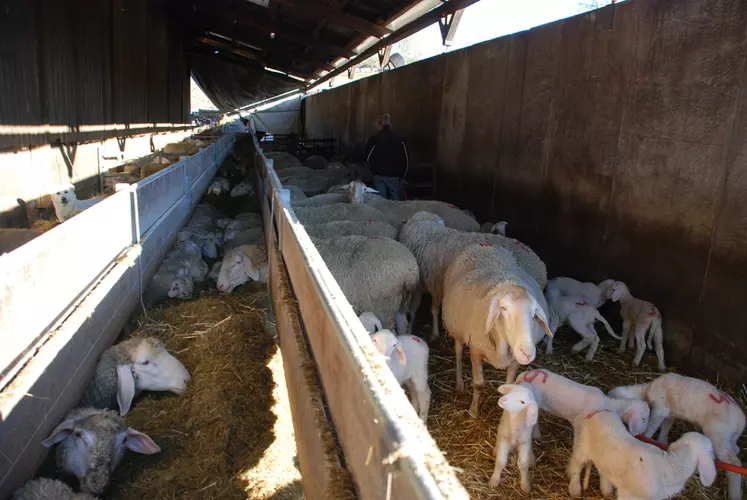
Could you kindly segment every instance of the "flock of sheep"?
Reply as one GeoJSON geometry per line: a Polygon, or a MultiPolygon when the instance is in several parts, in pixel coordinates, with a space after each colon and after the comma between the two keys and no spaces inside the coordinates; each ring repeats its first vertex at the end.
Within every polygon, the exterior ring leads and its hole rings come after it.
{"type": "MultiPolygon", "coordinates": [[[[647,384],[615,388],[606,395],[598,388],[583,385],[545,369],[528,370],[517,376],[519,367],[534,362],[539,342],[546,341],[545,354],[552,354],[552,339],[560,326],[567,324],[582,337],[572,348],[574,354],[588,348],[584,359],[591,362],[600,344],[594,322],[601,322],[608,334],[620,340],[619,353],[634,347],[633,366],[639,365],[647,348],[655,351],[660,371],[665,370],[661,313],[652,303],[634,297],[623,281],[606,280],[598,285],[561,277],[548,281],[546,265],[526,244],[505,236],[506,222],[480,226],[471,214],[441,201],[391,201],[378,196],[361,181],[332,186],[327,173],[299,167],[296,159],[284,153],[270,153],[278,177],[290,193],[291,206],[327,265],[400,384],[407,385],[415,412],[426,422],[431,396],[428,380],[428,343],[412,333],[413,322],[424,292],[432,295],[432,332],[428,341],[438,338],[440,320],[454,341],[456,362],[456,389],[463,391],[462,350],[469,345],[473,386],[471,414],[478,414],[484,362],[507,371],[506,383],[499,388],[502,412],[495,449],[495,469],[489,484],[498,487],[510,451],[517,449],[522,490],[530,491],[529,467],[535,462],[531,440],[540,438],[539,409],[564,418],[574,426],[573,454],[568,465],[569,495],[578,497],[588,486],[591,464],[598,468],[603,494],[608,495],[616,488],[619,499],[663,499],[679,493],[697,469],[702,485],[711,486],[716,474],[714,459],[739,466],[737,441],[745,428],[745,415],[735,400],[703,380],[667,373],[647,384]],[[652,437],[659,429],[659,441],[665,444],[675,418],[700,426],[703,433],[686,433],[665,451],[634,436],[652,437]],[[597,309],[608,300],[619,302],[623,325],[622,335],[618,337],[597,309]],[[580,476],[584,466],[587,474],[582,483],[580,476]]],[[[728,499],[741,499],[741,476],[729,472],[728,499]]],[[[230,283],[226,291],[251,278],[245,273],[234,273],[238,280],[230,283]]]]}

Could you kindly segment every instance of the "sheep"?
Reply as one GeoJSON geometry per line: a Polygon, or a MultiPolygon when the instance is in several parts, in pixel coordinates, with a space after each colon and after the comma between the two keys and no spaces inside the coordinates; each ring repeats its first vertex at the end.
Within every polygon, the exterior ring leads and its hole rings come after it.
{"type": "MultiPolygon", "coordinates": [[[[745,428],[745,414],[733,398],[705,381],[672,373],[667,373],[648,383],[615,388],[607,394],[612,398],[637,398],[645,400],[651,407],[651,416],[645,435],[651,438],[659,427],[658,441],[666,443],[674,419],[681,419],[699,426],[712,442],[717,458],[724,462],[740,466],[738,441],[745,428]]],[[[729,500],[741,499],[741,477],[735,473],[727,473],[729,500]]]]}
{"type": "Polygon", "coordinates": [[[124,419],[114,411],[89,408],[79,408],[71,411],[63,422],[58,425],[42,443],[47,448],[57,444],[56,463],[59,469],[78,478],[82,492],[101,495],[108,485],[112,474],[122,460],[126,448],[141,454],[153,454],[161,451],[154,441],[145,434],[127,426],[124,419]]]}
{"type": "Polygon", "coordinates": [[[319,206],[345,202],[354,203],[364,203],[365,197],[365,193],[377,193],[378,191],[365,185],[359,181],[354,181],[342,186],[338,192],[321,194],[293,203],[294,206],[319,206]]]}
{"type": "Polygon", "coordinates": [[[192,142],[183,141],[185,142],[167,144],[163,149],[163,153],[170,154],[175,154],[191,156],[192,155],[198,153],[200,148],[191,143],[192,142]]]}
{"type": "Polygon", "coordinates": [[[24,245],[44,233],[41,231],[29,229],[7,228],[0,228],[0,255],[10,252],[24,245]]]}
{"type": "Polygon", "coordinates": [[[78,200],[76,194],[74,185],[68,183],[62,186],[61,190],[50,195],[54,208],[57,219],[62,222],[96,204],[104,200],[104,197],[94,197],[84,200],[78,200]]]}
{"type": "Polygon", "coordinates": [[[95,500],[98,498],[88,493],[75,493],[73,489],[64,482],[47,478],[38,478],[29,481],[13,493],[10,500],[95,500]]]}
{"type": "Polygon", "coordinates": [[[183,394],[191,377],[184,365],[168,352],[160,341],[151,337],[143,337],[126,340],[107,349],[102,355],[97,364],[93,378],[89,383],[81,402],[81,406],[105,409],[119,408],[120,415],[128,414],[135,396],[144,391],[168,391],[177,394],[183,394]]]}
{"type": "Polygon", "coordinates": [[[276,174],[281,182],[285,179],[292,177],[299,176],[313,176],[319,174],[314,169],[304,166],[296,166],[283,169],[282,171],[276,172],[276,174]]]}
{"type": "Polygon", "coordinates": [[[443,320],[449,335],[454,339],[456,360],[456,389],[461,392],[465,389],[462,374],[462,351],[465,344],[469,346],[473,378],[473,399],[469,410],[473,416],[478,414],[480,392],[484,383],[482,361],[486,360],[496,368],[507,370],[507,383],[513,383],[519,364],[526,365],[532,362],[536,355],[535,346],[544,334],[552,337],[547,318],[547,305],[537,283],[523,271],[510,251],[502,247],[479,243],[466,248],[448,267],[444,280],[443,320]],[[540,327],[535,330],[535,323],[540,327]]]}
{"type": "Polygon", "coordinates": [[[495,234],[499,234],[506,237],[506,228],[508,223],[505,221],[501,221],[494,224],[490,222],[487,222],[482,225],[480,232],[485,233],[495,234]]]}
{"type": "MultiPolygon", "coordinates": [[[[612,486],[616,486],[619,499],[645,499],[660,500],[678,495],[697,468],[701,483],[705,486],[713,485],[716,475],[712,443],[706,436],[693,432],[687,433],[669,447],[669,451],[663,451],[652,445],[639,441],[627,431],[619,416],[609,410],[597,410],[586,414],[580,414],[574,420],[574,442],[572,455],[568,466],[569,486],[568,490],[571,497],[579,497],[582,491],[580,478],[583,468],[592,462],[599,472],[601,489],[604,496],[612,495],[612,486]]],[[[589,469],[587,470],[583,489],[588,487],[589,469]]]]}
{"type": "Polygon", "coordinates": [[[325,193],[331,182],[329,176],[316,174],[318,175],[301,175],[281,178],[282,187],[296,186],[307,196],[313,196],[325,193]]]}
{"type": "MultiPolygon", "coordinates": [[[[601,409],[610,410],[619,415],[628,426],[632,434],[636,435],[644,432],[649,422],[650,409],[647,403],[639,399],[614,399],[607,396],[598,388],[581,384],[546,369],[536,369],[523,372],[514,382],[529,389],[542,410],[547,411],[564,419],[572,424],[575,417],[579,414],[601,409]]],[[[538,423],[533,434],[538,440],[541,435],[538,423]]]]}
{"type": "Polygon", "coordinates": [[[228,239],[232,238],[231,233],[237,231],[244,231],[250,229],[260,228],[263,227],[263,221],[260,216],[256,218],[237,220],[232,219],[226,222],[225,223],[225,230],[224,237],[228,239]]]}
{"type": "Polygon", "coordinates": [[[433,200],[423,200],[403,201],[389,200],[374,194],[367,194],[364,198],[366,204],[378,209],[388,215],[394,220],[394,227],[400,228],[416,213],[424,211],[438,215],[447,227],[466,232],[480,232],[480,224],[474,219],[455,206],[444,202],[433,200]]]}
{"type": "Polygon", "coordinates": [[[370,238],[354,235],[339,238],[323,240],[312,239],[319,253],[356,313],[371,311],[381,320],[384,328],[392,330],[396,326],[397,331],[403,333],[407,332],[406,319],[413,293],[418,289],[420,278],[417,263],[410,251],[402,244],[387,238],[370,238]]]}
{"type": "Polygon", "coordinates": [[[507,463],[509,454],[513,449],[517,449],[518,457],[517,464],[520,474],[520,486],[523,492],[528,494],[531,490],[531,483],[529,477],[529,467],[534,465],[535,457],[532,448],[532,429],[537,425],[538,415],[538,405],[533,396],[532,392],[521,386],[513,385],[502,385],[497,389],[503,396],[498,400],[498,404],[503,410],[497,431],[495,450],[495,464],[494,471],[488,483],[490,487],[497,487],[500,483],[501,474],[507,463]]]}
{"type": "Polygon", "coordinates": [[[169,166],[169,164],[157,163],[146,163],[141,165],[139,171],[139,176],[141,180],[146,178],[162,170],[163,170],[169,166]]]}
{"type": "Polygon", "coordinates": [[[569,296],[578,297],[587,302],[594,308],[598,308],[611,298],[611,288],[615,280],[606,280],[597,285],[589,282],[583,283],[572,278],[564,277],[557,277],[548,282],[546,288],[546,296],[548,300],[551,298],[569,296]]]}
{"type": "Polygon", "coordinates": [[[145,292],[143,300],[146,307],[148,308],[169,298],[173,298],[183,300],[187,300],[192,297],[194,290],[194,281],[188,274],[186,270],[182,269],[175,270],[171,268],[159,269],[154,275],[148,287],[145,292]]]}
{"type": "Polygon", "coordinates": [[[294,156],[288,153],[279,151],[277,152],[268,152],[264,153],[264,156],[269,159],[273,159],[273,167],[275,171],[286,169],[292,167],[301,166],[301,162],[294,156]]]}
{"type": "Polygon", "coordinates": [[[234,198],[246,195],[254,196],[256,195],[256,191],[253,183],[246,181],[242,181],[233,188],[230,192],[230,197],[234,198]]]}
{"type": "Polygon", "coordinates": [[[467,209],[462,209],[462,212],[469,217],[476,220],[476,218],[475,214],[471,211],[467,209]]]}
{"type": "Polygon", "coordinates": [[[228,249],[234,248],[241,245],[248,244],[254,244],[262,246],[265,246],[264,231],[264,226],[256,226],[243,230],[237,230],[233,229],[226,232],[225,248],[228,249]]]}
{"type": "MultiPolygon", "coordinates": [[[[585,357],[585,362],[591,362],[598,348],[599,339],[594,326],[596,321],[600,321],[610,336],[619,340],[620,336],[616,335],[607,321],[593,306],[580,297],[564,296],[552,296],[546,290],[546,297],[550,312],[550,330],[555,334],[560,326],[568,323],[583,339],[572,347],[572,353],[578,353],[589,345],[589,349],[585,357]]],[[[552,350],[552,338],[547,338],[546,354],[550,354],[552,350]]]]}
{"type": "Polygon", "coordinates": [[[366,330],[370,334],[374,333],[380,330],[383,330],[383,326],[381,322],[373,312],[367,311],[359,314],[359,319],[366,330]]]}
{"type": "Polygon", "coordinates": [[[431,399],[431,391],[428,385],[428,363],[429,349],[426,343],[418,337],[407,335],[397,336],[389,330],[383,329],[370,335],[371,339],[379,352],[387,359],[387,365],[400,385],[406,384],[409,389],[411,403],[421,419],[426,423],[431,399]],[[393,356],[396,350],[397,356],[393,356]]]}
{"type": "Polygon", "coordinates": [[[290,191],[290,198],[291,204],[298,201],[305,200],[307,197],[305,193],[297,186],[293,185],[283,186],[290,191]]]}
{"type": "Polygon", "coordinates": [[[216,176],[212,181],[207,191],[207,195],[212,195],[219,196],[226,193],[230,192],[231,188],[228,179],[224,178],[225,177],[216,176]]]}
{"type": "Polygon", "coordinates": [[[310,236],[319,239],[324,239],[335,238],[343,236],[354,235],[388,238],[396,241],[398,232],[394,227],[387,223],[379,221],[372,220],[363,222],[347,221],[335,221],[312,225],[305,225],[304,228],[310,236]]]}
{"type": "Polygon", "coordinates": [[[202,258],[183,251],[169,251],[158,270],[172,270],[178,273],[181,269],[186,270],[187,275],[198,282],[203,282],[209,271],[209,267],[202,258]]]}
{"type": "Polygon", "coordinates": [[[323,157],[319,155],[312,155],[304,160],[303,165],[311,168],[315,170],[324,170],[328,168],[329,162],[323,157]]]}
{"type": "MultiPolygon", "coordinates": [[[[547,273],[545,264],[530,248],[518,241],[498,235],[462,232],[445,226],[443,221],[438,215],[427,212],[419,212],[410,218],[400,232],[399,240],[409,248],[415,256],[421,270],[423,288],[432,295],[432,331],[430,342],[438,338],[441,304],[444,292],[443,282],[447,267],[463,249],[471,245],[481,243],[498,245],[507,248],[516,258],[520,266],[543,288],[547,282],[547,273]]],[[[416,295],[412,310],[417,311],[420,295],[416,295]]]]}
{"type": "Polygon", "coordinates": [[[225,253],[222,261],[217,284],[218,291],[225,294],[231,293],[236,287],[250,280],[262,283],[267,283],[268,277],[268,260],[265,245],[249,244],[244,244],[233,248],[228,249],[225,253]]]}
{"type": "Polygon", "coordinates": [[[386,215],[380,211],[367,205],[361,204],[340,203],[336,204],[315,207],[303,207],[293,208],[297,219],[304,225],[311,225],[340,220],[349,220],[363,222],[373,220],[388,223],[394,225],[392,220],[386,215]]]}
{"type": "Polygon", "coordinates": [[[639,366],[647,345],[650,350],[652,346],[652,338],[658,362],[658,367],[660,371],[666,370],[663,347],[663,334],[661,314],[657,308],[651,303],[632,296],[626,284],[617,280],[611,287],[611,298],[613,302],[620,302],[623,321],[623,328],[621,342],[618,352],[621,354],[625,352],[626,343],[629,338],[629,347],[633,347],[633,342],[636,342],[636,352],[632,365],[639,366]]]}
{"type": "Polygon", "coordinates": [[[222,266],[222,261],[218,261],[213,264],[213,265],[209,273],[208,274],[207,279],[211,280],[217,283],[220,274],[220,270],[222,266]]]}

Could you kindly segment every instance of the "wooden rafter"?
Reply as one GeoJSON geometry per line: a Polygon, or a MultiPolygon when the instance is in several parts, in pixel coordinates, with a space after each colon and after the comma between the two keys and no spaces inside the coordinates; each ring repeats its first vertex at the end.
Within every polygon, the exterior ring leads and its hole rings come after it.
{"type": "Polygon", "coordinates": [[[276,2],[293,9],[294,12],[325,19],[329,22],[343,26],[377,38],[381,38],[391,34],[391,30],[384,27],[361,18],[357,16],[346,13],[336,8],[321,4],[318,2],[310,2],[302,0],[273,0],[276,2]]]}

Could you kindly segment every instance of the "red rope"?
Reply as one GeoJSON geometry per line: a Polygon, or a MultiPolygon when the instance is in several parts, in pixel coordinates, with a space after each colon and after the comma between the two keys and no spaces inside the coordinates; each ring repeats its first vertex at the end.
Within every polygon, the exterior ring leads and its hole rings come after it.
{"type": "MultiPolygon", "coordinates": [[[[741,467],[715,460],[715,465],[717,468],[747,476],[747,468],[741,467]]],[[[643,435],[634,436],[639,440],[658,447],[659,448],[666,451],[668,449],[668,445],[657,441],[647,437],[643,435]]]]}

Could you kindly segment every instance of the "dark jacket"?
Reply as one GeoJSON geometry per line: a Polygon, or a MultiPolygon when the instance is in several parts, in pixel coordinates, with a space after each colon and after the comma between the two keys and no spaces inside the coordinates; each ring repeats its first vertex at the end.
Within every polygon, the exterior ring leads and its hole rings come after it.
{"type": "Polygon", "coordinates": [[[409,166],[409,159],[405,144],[402,138],[392,131],[390,127],[382,127],[379,131],[368,140],[365,150],[365,160],[371,169],[373,174],[386,177],[391,177],[404,178],[409,166]]]}

